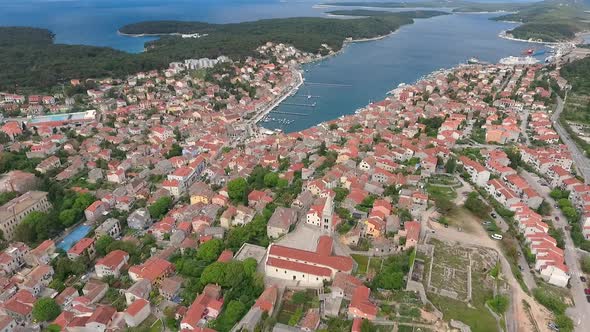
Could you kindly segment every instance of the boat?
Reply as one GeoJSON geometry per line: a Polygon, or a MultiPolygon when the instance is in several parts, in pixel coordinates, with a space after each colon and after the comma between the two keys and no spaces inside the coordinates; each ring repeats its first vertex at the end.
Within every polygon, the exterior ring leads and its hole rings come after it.
{"type": "Polygon", "coordinates": [[[539,62],[540,61],[530,56],[524,57],[520,57],[508,56],[510,57],[506,57],[499,60],[499,63],[505,65],[530,65],[535,64],[539,62]]]}
{"type": "Polygon", "coordinates": [[[532,55],[535,51],[535,49],[527,49],[523,51],[522,54],[525,55],[532,55]]]}
{"type": "Polygon", "coordinates": [[[469,64],[479,64],[480,62],[480,60],[474,57],[472,57],[468,59],[467,62],[469,64]]]}

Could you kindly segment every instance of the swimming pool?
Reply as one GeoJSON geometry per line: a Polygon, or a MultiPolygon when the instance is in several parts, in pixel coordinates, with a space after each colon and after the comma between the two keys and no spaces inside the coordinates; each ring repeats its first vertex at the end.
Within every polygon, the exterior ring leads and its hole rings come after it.
{"type": "Polygon", "coordinates": [[[73,230],[61,241],[57,244],[57,248],[63,249],[65,251],[69,250],[73,245],[81,239],[85,237],[91,230],[91,226],[84,225],[82,224],[77,227],[73,230]]]}

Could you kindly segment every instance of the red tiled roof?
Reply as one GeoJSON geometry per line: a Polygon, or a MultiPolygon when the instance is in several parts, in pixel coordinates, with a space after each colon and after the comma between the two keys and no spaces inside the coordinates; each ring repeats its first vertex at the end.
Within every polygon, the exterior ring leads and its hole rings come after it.
{"type": "Polygon", "coordinates": [[[267,265],[279,268],[306,273],[318,276],[322,276],[331,277],[331,270],[328,268],[322,267],[301,263],[290,261],[269,257],[267,261],[267,265]]]}
{"type": "Polygon", "coordinates": [[[146,305],[149,306],[149,302],[147,300],[139,298],[134,301],[125,311],[125,313],[126,313],[133,317],[137,315],[146,305]]]}

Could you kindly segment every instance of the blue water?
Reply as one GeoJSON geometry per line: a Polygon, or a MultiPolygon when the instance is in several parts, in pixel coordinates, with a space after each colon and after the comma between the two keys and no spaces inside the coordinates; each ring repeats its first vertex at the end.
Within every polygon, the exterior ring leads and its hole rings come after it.
{"type": "MultiPolygon", "coordinates": [[[[261,123],[264,127],[272,129],[279,128],[287,132],[297,131],[311,127],[319,123],[349,114],[372,101],[382,100],[390,90],[394,89],[401,83],[413,83],[422,76],[442,68],[450,68],[464,62],[471,57],[476,57],[483,61],[496,62],[501,58],[512,55],[519,56],[524,49],[532,48],[539,49],[540,45],[502,39],[497,36],[500,31],[513,28],[515,24],[499,22],[489,20],[492,14],[456,14],[421,20],[417,20],[413,25],[404,26],[394,34],[382,40],[349,44],[340,55],[319,62],[303,66],[306,82],[351,85],[342,87],[305,84],[301,87],[296,95],[287,99],[285,103],[317,103],[315,108],[281,105],[276,110],[282,112],[294,112],[309,116],[276,114],[270,113],[269,117],[296,120],[287,126],[275,122],[261,123]],[[306,99],[308,95],[319,96],[319,98],[306,99]]],[[[544,56],[538,58],[543,60],[544,56]]]]}
{"type": "Polygon", "coordinates": [[[57,248],[63,249],[65,251],[69,250],[72,246],[87,235],[90,231],[92,227],[85,225],[80,225],[73,230],[61,241],[57,244],[57,248]]]}
{"type": "MultiPolygon", "coordinates": [[[[318,103],[315,108],[281,105],[277,111],[305,113],[310,116],[271,115],[271,117],[293,120],[291,124],[284,126],[274,122],[264,123],[265,127],[282,129],[288,132],[304,129],[324,121],[351,113],[370,102],[383,99],[386,93],[401,83],[412,83],[422,76],[440,68],[448,68],[464,62],[473,56],[485,61],[495,62],[505,56],[518,55],[526,48],[539,48],[535,45],[501,39],[497,36],[500,31],[513,28],[514,24],[490,21],[491,14],[457,14],[416,21],[413,25],[404,26],[393,35],[379,41],[351,44],[339,55],[318,63],[305,65],[305,78],[309,82],[348,84],[352,87],[302,86],[298,95],[289,99],[290,103],[318,103]],[[310,94],[319,97],[312,100],[302,97],[310,94]]],[[[145,42],[154,38],[135,38],[118,35],[116,30],[125,24],[148,20],[197,20],[217,23],[234,22],[268,18],[303,16],[325,16],[325,12],[335,8],[313,8],[324,0],[90,0],[0,0],[0,26],[14,25],[43,27],[52,30],[56,35],[56,42],[61,43],[107,46],[130,52],[141,52],[145,42]]]]}

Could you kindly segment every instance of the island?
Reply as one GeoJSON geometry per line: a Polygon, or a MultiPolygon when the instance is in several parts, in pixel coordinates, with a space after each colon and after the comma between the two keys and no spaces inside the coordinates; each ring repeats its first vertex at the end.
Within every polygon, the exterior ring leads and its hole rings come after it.
{"type": "Polygon", "coordinates": [[[215,58],[223,55],[235,60],[239,60],[256,55],[256,48],[267,42],[288,43],[302,51],[316,54],[325,55],[339,51],[347,40],[364,39],[380,37],[395,31],[402,25],[412,24],[414,18],[427,18],[447,13],[436,11],[410,11],[402,13],[395,13],[351,20],[328,18],[295,18],[271,19],[229,24],[213,24],[201,22],[163,21],[142,22],[121,27],[119,33],[130,35],[141,35],[150,34],[161,35],[160,39],[147,43],[145,52],[138,54],[132,54],[106,47],[58,44],[54,43],[54,35],[50,30],[25,27],[0,27],[0,62],[4,65],[0,75],[0,90],[12,91],[30,88],[44,90],[70,79],[83,79],[101,77],[123,77],[136,72],[166,68],[170,62],[193,58],[215,58]],[[174,34],[197,34],[202,38],[184,38],[174,34]]]}
{"type": "Polygon", "coordinates": [[[504,36],[520,40],[546,42],[561,42],[574,40],[577,34],[590,28],[588,21],[590,17],[588,5],[582,2],[570,0],[560,2],[548,0],[530,3],[480,3],[464,1],[436,1],[414,2],[333,2],[322,4],[326,6],[349,7],[378,8],[453,8],[454,13],[486,13],[496,12],[505,14],[490,19],[501,21],[519,22],[524,24],[505,32],[504,36]]]}

